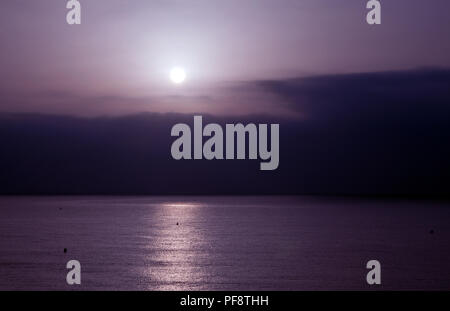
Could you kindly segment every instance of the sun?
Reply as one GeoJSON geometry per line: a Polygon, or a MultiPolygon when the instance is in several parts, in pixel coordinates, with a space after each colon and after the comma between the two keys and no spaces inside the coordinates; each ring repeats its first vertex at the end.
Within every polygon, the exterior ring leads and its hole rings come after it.
{"type": "Polygon", "coordinates": [[[186,74],[185,70],[181,67],[174,67],[170,72],[170,78],[172,82],[176,84],[180,84],[184,82],[186,78],[186,74]]]}

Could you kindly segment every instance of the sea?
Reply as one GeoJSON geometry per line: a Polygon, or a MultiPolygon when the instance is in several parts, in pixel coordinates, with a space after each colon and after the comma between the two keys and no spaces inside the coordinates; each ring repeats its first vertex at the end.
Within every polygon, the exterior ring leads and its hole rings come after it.
{"type": "Polygon", "coordinates": [[[0,290],[150,290],[154,291],[193,290],[274,291],[322,290],[450,290],[450,203],[441,201],[301,196],[141,196],[137,197],[105,196],[25,196],[21,197],[5,196],[0,198],[0,290]],[[66,266],[71,259],[80,262],[81,284],[69,285],[66,278],[71,269],[66,266]],[[367,275],[371,270],[366,263],[376,259],[380,265],[380,284],[368,284],[367,275]]]}

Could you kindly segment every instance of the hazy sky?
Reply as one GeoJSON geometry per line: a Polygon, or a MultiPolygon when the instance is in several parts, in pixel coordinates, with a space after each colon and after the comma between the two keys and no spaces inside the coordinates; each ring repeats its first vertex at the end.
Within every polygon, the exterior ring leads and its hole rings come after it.
{"type": "Polygon", "coordinates": [[[82,0],[82,25],[67,26],[65,0],[1,0],[0,8],[0,141],[4,147],[0,153],[0,193],[143,194],[183,193],[226,194],[274,193],[448,195],[450,141],[450,0],[382,0],[382,25],[372,26],[365,22],[367,0],[82,0]],[[260,173],[258,161],[176,161],[170,159],[170,128],[180,122],[191,124],[193,113],[201,113],[207,123],[280,123],[280,167],[275,171],[260,173]],[[168,74],[174,66],[185,67],[187,80],[179,86],[171,82],[168,74]],[[107,118],[79,118],[79,116],[111,115],[107,118]],[[10,114],[4,112],[26,112],[31,114],[10,114]],[[139,112],[158,112],[143,115],[139,112]]]}
{"type": "Polygon", "coordinates": [[[246,81],[265,80],[327,74],[395,70],[422,67],[450,67],[450,2],[446,0],[406,0],[382,1],[382,25],[372,26],[365,23],[366,0],[327,1],[323,0],[113,0],[80,0],[82,7],[82,25],[70,26],[66,24],[66,0],[5,0],[0,2],[0,111],[37,112],[86,115],[131,113],[141,111],[174,112],[249,113],[286,113],[280,99],[274,98],[258,89],[241,87],[246,81]],[[188,72],[184,85],[173,85],[169,79],[169,71],[175,66],[182,66],[188,72]]]}

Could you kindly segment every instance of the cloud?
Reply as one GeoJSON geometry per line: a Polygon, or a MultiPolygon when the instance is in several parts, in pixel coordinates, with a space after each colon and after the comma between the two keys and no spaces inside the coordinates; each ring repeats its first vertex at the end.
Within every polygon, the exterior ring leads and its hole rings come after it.
{"type": "Polygon", "coordinates": [[[291,109],[295,111],[301,111],[316,119],[339,119],[343,120],[359,118],[378,118],[382,119],[394,116],[399,117],[403,114],[421,118],[433,113],[436,118],[442,113],[447,114],[450,110],[449,100],[450,96],[450,70],[442,69],[424,69],[418,70],[334,75],[278,80],[271,80],[255,81],[251,83],[266,92],[274,94],[288,102],[291,109]]]}
{"type": "Polygon", "coordinates": [[[264,172],[259,170],[259,160],[231,161],[174,161],[170,155],[171,138],[169,129],[178,122],[193,124],[193,113],[153,113],[91,118],[30,114],[0,114],[0,142],[2,146],[0,154],[0,190],[2,194],[268,194],[332,194],[449,195],[450,171],[450,117],[449,70],[420,70],[414,71],[325,76],[282,80],[245,82],[238,85],[242,92],[258,90],[277,98],[293,112],[300,111],[305,114],[305,118],[289,118],[277,116],[248,114],[241,116],[204,115],[204,123],[280,123],[280,166],[276,171],[264,172]]]}

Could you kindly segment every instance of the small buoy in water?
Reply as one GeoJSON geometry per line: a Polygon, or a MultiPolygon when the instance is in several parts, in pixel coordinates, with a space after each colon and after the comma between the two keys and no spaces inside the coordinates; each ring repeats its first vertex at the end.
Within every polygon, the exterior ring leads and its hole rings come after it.
{"type": "Polygon", "coordinates": [[[434,234],[434,230],[432,228],[429,232],[430,234],[434,234]]]}
{"type": "Polygon", "coordinates": [[[64,253],[67,253],[67,248],[64,248],[64,253]]]}

